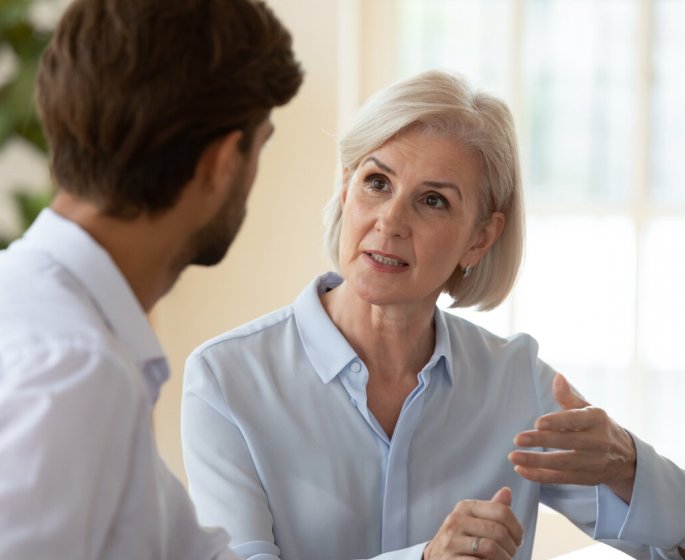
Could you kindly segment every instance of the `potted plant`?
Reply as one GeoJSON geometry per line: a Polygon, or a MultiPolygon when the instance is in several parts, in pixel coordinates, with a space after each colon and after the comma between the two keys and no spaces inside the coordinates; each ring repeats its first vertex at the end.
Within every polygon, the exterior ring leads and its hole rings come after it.
{"type": "MultiPolygon", "coordinates": [[[[47,158],[47,146],[35,110],[33,95],[35,78],[41,54],[49,40],[50,32],[36,24],[34,16],[35,3],[30,0],[0,0],[0,59],[3,63],[4,72],[0,79],[0,151],[11,141],[19,137],[47,158]]],[[[22,230],[28,227],[39,212],[50,200],[50,189],[46,187],[45,192],[33,193],[17,186],[11,190],[22,230]]],[[[0,248],[4,248],[11,240],[0,238],[0,248]]]]}

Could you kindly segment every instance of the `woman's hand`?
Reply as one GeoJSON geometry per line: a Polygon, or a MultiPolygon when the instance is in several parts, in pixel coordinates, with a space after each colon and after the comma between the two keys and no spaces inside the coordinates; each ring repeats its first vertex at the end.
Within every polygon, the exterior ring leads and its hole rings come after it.
{"type": "Polygon", "coordinates": [[[517,473],[525,478],[536,482],[590,485],[605,484],[626,502],[630,504],[636,469],[636,450],[631,436],[601,409],[593,407],[575,392],[563,375],[557,374],[553,382],[553,395],[564,410],[539,417],[535,423],[535,429],[520,433],[514,439],[514,444],[523,447],[541,447],[555,449],[547,452],[514,451],[508,456],[517,473]]]}
{"type": "Polygon", "coordinates": [[[522,542],[524,530],[510,508],[512,496],[510,488],[504,487],[498,491],[490,501],[464,500],[458,503],[454,509],[446,518],[435,536],[424,551],[423,560],[463,560],[472,559],[511,560],[522,542]]]}

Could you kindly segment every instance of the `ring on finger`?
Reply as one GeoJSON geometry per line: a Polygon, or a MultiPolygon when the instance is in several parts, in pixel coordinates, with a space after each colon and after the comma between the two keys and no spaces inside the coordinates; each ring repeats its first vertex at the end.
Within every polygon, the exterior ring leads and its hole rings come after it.
{"type": "Polygon", "coordinates": [[[471,552],[473,553],[477,552],[481,539],[481,537],[475,537],[472,543],[471,548],[471,552]]]}

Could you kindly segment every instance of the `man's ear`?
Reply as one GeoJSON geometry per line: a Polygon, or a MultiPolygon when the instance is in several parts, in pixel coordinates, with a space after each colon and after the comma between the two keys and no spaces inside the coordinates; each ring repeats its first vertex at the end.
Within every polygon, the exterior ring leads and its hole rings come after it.
{"type": "Polygon", "coordinates": [[[219,140],[217,155],[214,167],[214,183],[217,185],[225,185],[231,182],[224,181],[227,174],[235,175],[241,167],[245,160],[246,155],[240,148],[240,142],[244,133],[240,130],[234,130],[229,133],[219,140]]]}
{"type": "Polygon", "coordinates": [[[196,176],[202,179],[201,184],[208,188],[216,188],[228,184],[225,180],[226,175],[236,173],[239,168],[240,164],[244,159],[245,155],[241,150],[239,145],[244,133],[240,130],[234,130],[213,142],[205,148],[201,155],[196,168],[196,176]]]}

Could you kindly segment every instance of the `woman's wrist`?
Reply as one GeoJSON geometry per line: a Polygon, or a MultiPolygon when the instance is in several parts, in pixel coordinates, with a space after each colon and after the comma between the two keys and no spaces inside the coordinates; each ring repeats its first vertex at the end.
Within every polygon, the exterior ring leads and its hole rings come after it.
{"type": "Polygon", "coordinates": [[[607,483],[607,486],[618,496],[630,505],[636,475],[637,463],[637,450],[633,439],[629,432],[622,428],[620,428],[623,433],[623,437],[620,444],[614,454],[619,463],[623,462],[623,475],[618,477],[617,481],[607,483]]]}

